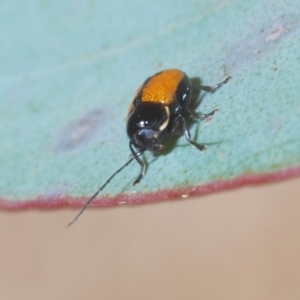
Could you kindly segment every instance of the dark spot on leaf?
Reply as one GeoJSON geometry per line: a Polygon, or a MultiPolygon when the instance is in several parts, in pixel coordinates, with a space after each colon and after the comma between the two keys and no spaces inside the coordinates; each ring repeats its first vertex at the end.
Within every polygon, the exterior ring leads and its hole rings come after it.
{"type": "Polygon", "coordinates": [[[67,127],[63,130],[56,147],[54,148],[58,151],[65,151],[74,149],[90,141],[100,134],[101,131],[103,130],[107,120],[106,115],[103,110],[94,110],[87,113],[76,121],[72,122],[66,126],[67,127]]]}

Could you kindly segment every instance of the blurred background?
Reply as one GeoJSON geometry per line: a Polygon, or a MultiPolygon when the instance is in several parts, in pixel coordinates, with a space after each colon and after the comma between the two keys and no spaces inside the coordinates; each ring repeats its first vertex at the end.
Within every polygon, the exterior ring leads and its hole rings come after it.
{"type": "Polygon", "coordinates": [[[201,299],[300,299],[300,221],[300,178],[267,185],[243,188],[202,197],[154,204],[103,209],[90,209],[71,228],[66,228],[66,224],[79,211],[75,209],[54,211],[0,212],[0,299],[201,299]]]}

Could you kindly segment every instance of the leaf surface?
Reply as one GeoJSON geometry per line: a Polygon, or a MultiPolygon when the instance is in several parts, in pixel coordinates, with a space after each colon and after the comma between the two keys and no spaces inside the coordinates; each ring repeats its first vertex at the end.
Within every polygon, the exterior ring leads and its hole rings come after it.
{"type": "Polygon", "coordinates": [[[0,5],[0,29],[2,40],[0,50],[0,141],[0,206],[5,209],[81,206],[110,175],[127,161],[130,153],[126,133],[126,113],[136,90],[146,78],[163,69],[178,68],[186,72],[195,84],[213,85],[230,74],[233,79],[213,95],[205,94],[197,110],[206,113],[218,108],[218,113],[209,120],[190,124],[193,139],[208,146],[202,154],[189,145],[183,137],[169,140],[165,151],[159,155],[148,153],[144,156],[148,163],[146,177],[139,186],[131,186],[139,172],[139,165],[134,162],[115,178],[93,204],[100,206],[128,203],[141,203],[197,195],[251,183],[260,183],[300,175],[300,93],[299,89],[300,41],[300,4],[295,1],[259,1],[252,3],[245,1],[157,1],[80,1],[64,2],[27,0],[17,4],[10,1],[2,1],[0,5]]]}

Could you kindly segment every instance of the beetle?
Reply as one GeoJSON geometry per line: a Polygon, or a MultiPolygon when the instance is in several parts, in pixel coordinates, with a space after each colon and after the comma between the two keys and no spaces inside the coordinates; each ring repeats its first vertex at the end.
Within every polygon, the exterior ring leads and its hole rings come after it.
{"type": "MultiPolygon", "coordinates": [[[[81,210],[72,220],[69,225],[73,224],[96,197],[116,175],[120,172],[135,159],[141,167],[139,175],[132,185],[139,185],[145,174],[145,164],[140,157],[145,151],[156,153],[163,149],[165,141],[169,138],[181,122],[186,141],[199,150],[202,151],[206,149],[204,145],[199,144],[192,140],[188,126],[187,121],[190,116],[197,119],[202,120],[212,116],[217,110],[211,112],[206,114],[198,113],[190,108],[191,93],[193,88],[190,78],[182,71],[178,69],[168,69],[157,73],[145,80],[143,84],[139,87],[129,108],[127,120],[127,133],[129,140],[129,146],[131,153],[130,159],[107,180],[87,202],[81,210]]],[[[201,86],[197,88],[210,93],[213,93],[232,78],[230,76],[214,86],[201,86]]]]}

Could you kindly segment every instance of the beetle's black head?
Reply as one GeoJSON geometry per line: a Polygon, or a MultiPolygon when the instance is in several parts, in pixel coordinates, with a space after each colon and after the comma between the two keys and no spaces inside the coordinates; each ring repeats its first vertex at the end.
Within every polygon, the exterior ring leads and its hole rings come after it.
{"type": "Polygon", "coordinates": [[[170,115],[168,107],[163,105],[160,103],[147,102],[143,102],[136,106],[130,113],[128,117],[127,126],[127,134],[129,138],[132,142],[136,149],[143,151],[148,150],[155,152],[160,150],[163,146],[163,142],[167,135],[167,128],[169,121],[170,115]]]}

